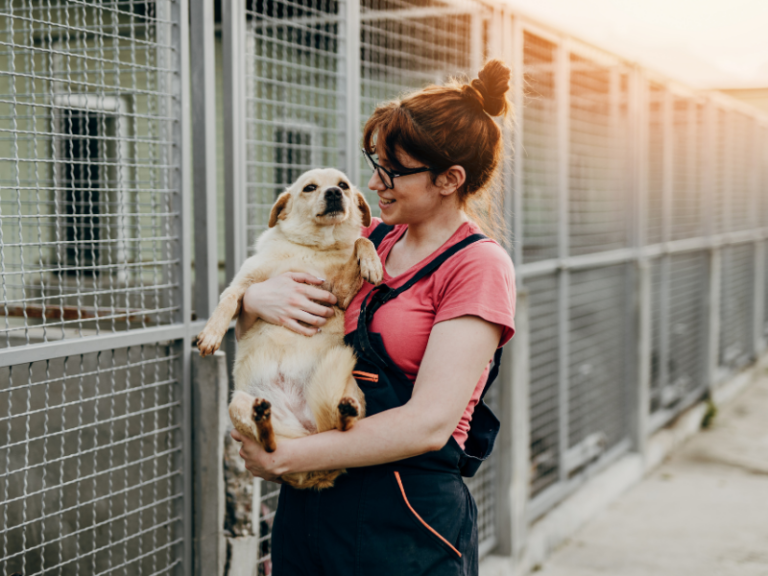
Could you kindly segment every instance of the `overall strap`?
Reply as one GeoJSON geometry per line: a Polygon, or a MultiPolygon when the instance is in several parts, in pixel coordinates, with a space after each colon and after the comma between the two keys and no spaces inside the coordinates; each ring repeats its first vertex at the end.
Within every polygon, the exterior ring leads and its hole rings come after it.
{"type": "Polygon", "coordinates": [[[377,287],[368,294],[364,300],[358,322],[358,329],[366,328],[376,311],[384,304],[409,289],[419,281],[431,274],[453,255],[470,245],[481,240],[488,239],[484,234],[474,234],[450,247],[427,264],[410,279],[399,288],[393,289],[384,284],[377,287]]]}
{"type": "Polygon", "coordinates": [[[387,225],[382,222],[372,231],[368,238],[373,244],[377,250],[381,242],[388,233],[394,229],[394,226],[387,225]]]}

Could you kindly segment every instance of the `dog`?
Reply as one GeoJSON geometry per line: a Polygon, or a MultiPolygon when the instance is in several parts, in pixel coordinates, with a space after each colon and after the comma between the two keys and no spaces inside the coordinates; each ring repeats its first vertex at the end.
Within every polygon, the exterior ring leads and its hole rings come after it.
{"type": "MultiPolygon", "coordinates": [[[[255,255],[246,261],[226,290],[197,340],[201,356],[212,354],[218,349],[231,321],[239,312],[243,296],[250,285],[289,271],[308,273],[325,280],[321,287],[335,294],[337,301],[333,315],[318,333],[310,338],[259,319],[239,340],[234,369],[235,390],[229,409],[231,420],[238,431],[260,443],[266,451],[273,452],[279,440],[297,438],[331,429],[348,430],[365,414],[365,399],[352,374],[356,361],[353,351],[343,343],[344,333],[343,312],[366,280],[376,286],[382,281],[383,271],[376,249],[369,240],[360,236],[361,226],[371,225],[371,211],[364,197],[341,171],[333,169],[316,169],[307,172],[278,197],[271,210],[268,229],[257,239],[255,255]]],[[[283,475],[282,480],[295,488],[329,488],[344,469],[283,475]]]]}

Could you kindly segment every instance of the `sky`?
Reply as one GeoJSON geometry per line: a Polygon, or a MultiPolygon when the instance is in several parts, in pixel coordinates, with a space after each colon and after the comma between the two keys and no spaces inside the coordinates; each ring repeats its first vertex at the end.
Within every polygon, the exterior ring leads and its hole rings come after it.
{"type": "Polygon", "coordinates": [[[768,0],[506,0],[508,4],[535,19],[634,61],[641,63],[671,78],[697,88],[768,87],[768,0]]]}

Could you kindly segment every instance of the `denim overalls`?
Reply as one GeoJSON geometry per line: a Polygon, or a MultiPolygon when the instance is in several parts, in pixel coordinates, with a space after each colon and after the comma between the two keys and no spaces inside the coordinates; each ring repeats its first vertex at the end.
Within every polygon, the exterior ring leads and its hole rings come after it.
{"type": "MultiPolygon", "coordinates": [[[[475,576],[478,572],[477,508],[461,476],[472,476],[491,452],[499,427],[499,421],[481,399],[474,411],[464,451],[452,437],[442,449],[389,464],[350,469],[336,480],[334,487],[323,490],[298,490],[283,484],[272,532],[272,559],[275,576],[422,576],[426,575],[475,576]]],[[[459,250],[486,237],[476,234],[461,241],[431,261],[400,288],[392,289],[385,285],[379,286],[366,296],[361,307],[357,329],[346,337],[346,343],[354,348],[358,361],[353,374],[365,395],[367,416],[406,404],[412,395],[413,384],[389,357],[379,334],[368,331],[368,325],[378,309],[428,275],[459,250]]],[[[376,247],[391,228],[381,223],[370,236],[376,247]]],[[[501,350],[497,350],[483,396],[497,375],[501,350]]]]}

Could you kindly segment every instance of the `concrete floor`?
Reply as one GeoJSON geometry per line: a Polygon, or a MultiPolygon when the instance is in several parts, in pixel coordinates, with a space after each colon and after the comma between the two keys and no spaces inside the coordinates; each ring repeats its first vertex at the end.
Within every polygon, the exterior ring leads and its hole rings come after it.
{"type": "Polygon", "coordinates": [[[768,576],[768,375],[764,375],[719,412],[711,428],[694,436],[655,471],[580,530],[542,566],[533,572],[538,576],[768,576]]]}

